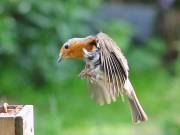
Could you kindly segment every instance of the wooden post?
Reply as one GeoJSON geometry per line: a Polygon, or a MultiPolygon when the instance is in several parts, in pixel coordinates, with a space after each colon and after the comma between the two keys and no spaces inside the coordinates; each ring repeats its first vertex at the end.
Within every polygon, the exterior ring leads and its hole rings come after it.
{"type": "Polygon", "coordinates": [[[4,106],[0,106],[0,135],[34,135],[34,128],[33,111],[33,106],[31,105],[23,105],[25,106],[19,105],[10,105],[6,107],[6,110],[4,106]]]}

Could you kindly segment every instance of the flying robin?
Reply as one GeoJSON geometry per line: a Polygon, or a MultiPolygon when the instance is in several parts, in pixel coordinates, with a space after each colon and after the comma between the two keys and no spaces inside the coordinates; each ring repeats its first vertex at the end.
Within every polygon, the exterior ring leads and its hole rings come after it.
{"type": "Polygon", "coordinates": [[[101,32],[94,36],[90,36],[83,38],[73,38],[67,41],[62,47],[60,51],[58,62],[59,62],[63,59],[80,59],[85,61],[85,68],[81,71],[80,76],[83,78],[87,79],[91,87],[91,96],[97,103],[101,105],[105,104],[109,104],[116,101],[116,99],[120,96],[126,95],[128,99],[130,105],[132,116],[133,122],[136,123],[142,122],[148,120],[147,116],[139,102],[132,85],[128,77],[128,73],[129,69],[127,61],[120,49],[117,45],[107,34],[101,32]]]}

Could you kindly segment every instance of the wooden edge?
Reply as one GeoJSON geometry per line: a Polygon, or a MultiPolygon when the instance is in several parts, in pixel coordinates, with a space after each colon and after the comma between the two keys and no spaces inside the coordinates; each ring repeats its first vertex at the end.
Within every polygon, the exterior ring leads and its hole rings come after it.
{"type": "Polygon", "coordinates": [[[7,117],[16,117],[16,113],[17,115],[19,111],[20,113],[21,109],[22,111],[23,105],[5,105],[7,106],[3,105],[0,105],[0,118],[7,117]]]}
{"type": "Polygon", "coordinates": [[[27,115],[28,113],[33,113],[33,105],[24,105],[20,112],[19,111],[16,115],[16,117],[22,117],[27,115]],[[32,112],[30,112],[30,111],[31,111],[32,112]]]}
{"type": "Polygon", "coordinates": [[[15,131],[17,135],[25,135],[23,134],[27,135],[25,134],[30,135],[34,135],[34,120],[33,105],[25,105],[22,109],[16,116],[15,122],[16,130],[17,131],[15,131]]]}

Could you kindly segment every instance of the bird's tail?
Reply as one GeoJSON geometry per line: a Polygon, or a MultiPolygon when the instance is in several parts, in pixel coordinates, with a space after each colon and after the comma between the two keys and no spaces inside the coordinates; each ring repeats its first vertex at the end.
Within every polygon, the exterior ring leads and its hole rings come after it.
{"type": "Polygon", "coordinates": [[[128,80],[130,79],[128,79],[125,84],[125,89],[127,93],[128,98],[131,110],[133,122],[136,123],[138,123],[143,122],[148,120],[148,118],[142,107],[139,102],[134,90],[132,86],[130,81],[128,80]]]}

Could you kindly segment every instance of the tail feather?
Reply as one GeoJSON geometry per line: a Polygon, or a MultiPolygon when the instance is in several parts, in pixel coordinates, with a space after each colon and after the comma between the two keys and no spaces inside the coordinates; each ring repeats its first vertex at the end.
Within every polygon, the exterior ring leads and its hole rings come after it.
{"type": "Polygon", "coordinates": [[[134,123],[139,123],[140,122],[147,121],[148,120],[147,116],[139,102],[135,94],[135,92],[133,96],[132,94],[131,97],[128,97],[129,103],[131,108],[133,120],[134,123]]]}
{"type": "Polygon", "coordinates": [[[133,122],[136,123],[138,123],[143,122],[148,120],[148,118],[142,107],[139,102],[134,90],[129,80],[127,80],[127,82],[125,84],[125,89],[127,93],[128,98],[131,110],[133,122]]]}

